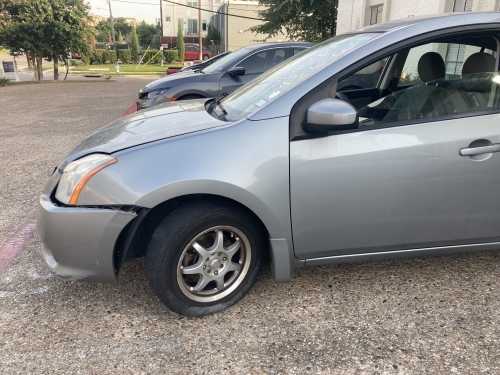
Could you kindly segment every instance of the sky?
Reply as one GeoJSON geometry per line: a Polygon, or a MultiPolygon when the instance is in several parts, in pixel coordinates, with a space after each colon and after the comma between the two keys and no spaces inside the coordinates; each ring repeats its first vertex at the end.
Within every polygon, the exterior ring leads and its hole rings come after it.
{"type": "MultiPolygon", "coordinates": [[[[131,17],[151,23],[155,23],[158,18],[159,20],[159,0],[111,0],[111,4],[113,17],[131,17]]],[[[109,17],[108,0],[85,0],[91,7],[90,15],[97,15],[109,17]]]]}

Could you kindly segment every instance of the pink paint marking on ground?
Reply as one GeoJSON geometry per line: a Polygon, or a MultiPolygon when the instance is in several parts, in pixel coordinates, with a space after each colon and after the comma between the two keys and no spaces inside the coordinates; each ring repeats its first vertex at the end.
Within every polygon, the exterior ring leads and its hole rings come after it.
{"type": "Polygon", "coordinates": [[[9,265],[17,255],[21,253],[24,249],[26,243],[33,238],[34,228],[35,230],[35,224],[31,223],[23,226],[20,230],[4,243],[0,245],[0,272],[6,270],[9,265]]]}
{"type": "Polygon", "coordinates": [[[122,115],[123,116],[124,116],[137,112],[137,103],[134,101],[127,109],[122,115]]]}

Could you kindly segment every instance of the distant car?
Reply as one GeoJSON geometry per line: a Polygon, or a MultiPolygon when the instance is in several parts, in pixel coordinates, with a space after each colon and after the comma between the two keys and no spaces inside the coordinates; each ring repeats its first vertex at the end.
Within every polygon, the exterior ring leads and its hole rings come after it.
{"type": "MultiPolygon", "coordinates": [[[[185,46],[184,60],[188,61],[199,60],[199,44],[193,43],[186,43],[185,46]]],[[[202,60],[207,60],[212,57],[212,53],[207,49],[203,47],[202,48],[202,60]]]]}
{"type": "Polygon", "coordinates": [[[230,53],[230,51],[226,51],[226,52],[221,53],[207,60],[201,61],[192,65],[184,67],[176,67],[174,66],[168,67],[166,72],[167,74],[168,75],[177,73],[181,71],[194,70],[200,70],[211,64],[230,53]]]}
{"type": "Polygon", "coordinates": [[[286,42],[284,43],[261,43],[242,48],[223,57],[201,70],[188,70],[164,77],[148,84],[140,91],[137,103],[138,110],[147,108],[160,103],[170,101],[224,96],[254,79],[270,68],[282,62],[312,45],[311,43],[299,42],[286,42]]]}
{"type": "Polygon", "coordinates": [[[187,66],[179,70],[181,71],[192,70],[196,71],[197,70],[201,70],[210,65],[214,63],[214,62],[231,53],[230,51],[226,51],[212,57],[206,60],[194,64],[190,66],[187,66]]]}

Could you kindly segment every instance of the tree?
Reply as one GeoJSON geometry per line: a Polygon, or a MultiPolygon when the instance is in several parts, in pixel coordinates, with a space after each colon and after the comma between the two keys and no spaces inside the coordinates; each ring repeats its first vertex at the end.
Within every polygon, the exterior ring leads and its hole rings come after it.
{"type": "Polygon", "coordinates": [[[148,24],[143,21],[137,26],[137,32],[140,46],[144,49],[149,47],[151,48],[158,49],[160,45],[160,24],[154,25],[148,24]]]}
{"type": "Polygon", "coordinates": [[[54,80],[59,80],[59,61],[62,60],[67,64],[67,59],[71,52],[78,52],[82,54],[86,52],[88,47],[88,39],[93,34],[88,24],[88,8],[83,2],[83,0],[48,0],[52,11],[47,14],[46,33],[46,40],[49,46],[50,55],[48,56],[53,60],[54,72],[54,80]]]}
{"type": "Polygon", "coordinates": [[[179,20],[178,24],[177,39],[177,47],[179,59],[180,61],[184,61],[185,51],[184,39],[183,28],[182,20],[179,20]]]}
{"type": "MultiPolygon", "coordinates": [[[[111,37],[112,32],[111,31],[110,20],[102,20],[97,23],[96,27],[96,37],[97,41],[102,42],[108,42],[111,37]]],[[[124,39],[130,34],[132,30],[132,26],[128,23],[126,19],[121,17],[113,19],[114,28],[117,35],[122,35],[124,39]]]]}
{"type": "Polygon", "coordinates": [[[42,58],[47,55],[48,47],[44,39],[45,23],[44,14],[48,13],[49,9],[49,2],[44,0],[38,1],[33,0],[20,2],[12,0],[5,0],[0,3],[0,11],[2,15],[2,21],[0,25],[0,44],[8,48],[13,52],[24,53],[31,57],[35,67],[35,76],[37,80],[43,79],[42,66],[42,58]]]}
{"type": "Polygon", "coordinates": [[[131,34],[130,48],[131,52],[131,58],[134,63],[137,63],[139,60],[139,41],[137,31],[135,25],[132,29],[131,34]]]}
{"type": "Polygon", "coordinates": [[[220,33],[215,26],[211,23],[209,23],[207,33],[207,40],[215,46],[218,51],[219,49],[221,40],[221,36],[220,33]]]}
{"type": "Polygon", "coordinates": [[[264,23],[253,28],[254,31],[272,36],[284,32],[292,39],[305,40],[313,42],[320,41],[335,36],[336,30],[338,0],[259,0],[260,4],[268,7],[259,14],[266,20],[264,23]]]}
{"type": "Polygon", "coordinates": [[[0,25],[0,43],[6,46],[13,52],[22,52],[31,57],[35,68],[35,75],[38,80],[43,79],[42,58],[47,57],[53,59],[54,65],[54,78],[58,80],[58,64],[60,59],[67,60],[68,55],[72,52],[83,52],[86,47],[88,38],[91,33],[87,23],[88,9],[82,0],[1,0],[0,5],[3,21],[0,25]]]}

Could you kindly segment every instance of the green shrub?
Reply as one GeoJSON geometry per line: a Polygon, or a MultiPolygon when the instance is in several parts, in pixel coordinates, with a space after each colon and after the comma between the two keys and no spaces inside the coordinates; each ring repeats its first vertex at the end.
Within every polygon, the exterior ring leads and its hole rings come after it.
{"type": "Polygon", "coordinates": [[[88,54],[82,55],[82,62],[86,65],[90,65],[92,61],[92,54],[93,52],[88,54]]]}
{"type": "Polygon", "coordinates": [[[143,63],[148,64],[160,64],[161,62],[161,56],[158,49],[148,49],[150,50],[146,51],[143,61],[143,63]]]}
{"type": "Polygon", "coordinates": [[[105,63],[105,56],[106,50],[102,49],[96,49],[92,52],[91,57],[91,64],[101,64],[105,63]]]}
{"type": "Polygon", "coordinates": [[[117,56],[116,51],[110,50],[105,50],[104,54],[103,55],[103,62],[101,63],[106,64],[106,63],[115,64],[117,61],[117,56]]]}
{"type": "MultiPolygon", "coordinates": [[[[83,59],[87,57],[88,56],[82,56],[81,60],[75,59],[69,59],[69,65],[72,66],[76,66],[84,64],[89,64],[83,59]]],[[[90,63],[90,60],[89,61],[90,63]]]]}
{"type": "Polygon", "coordinates": [[[131,57],[131,51],[128,49],[119,49],[118,52],[118,58],[123,64],[127,64],[131,63],[132,58],[131,57]]]}
{"type": "Polygon", "coordinates": [[[3,86],[5,86],[9,84],[10,80],[6,78],[2,77],[0,77],[0,87],[3,86]]]}
{"type": "Polygon", "coordinates": [[[169,50],[164,50],[164,62],[168,64],[178,60],[178,51],[175,49],[171,49],[169,50]]]}

